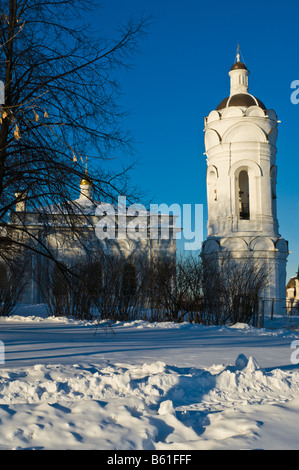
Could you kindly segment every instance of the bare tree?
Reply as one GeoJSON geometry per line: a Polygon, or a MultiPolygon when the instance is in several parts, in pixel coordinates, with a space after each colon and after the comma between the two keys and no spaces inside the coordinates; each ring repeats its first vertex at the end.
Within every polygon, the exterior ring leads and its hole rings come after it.
{"type": "Polygon", "coordinates": [[[116,321],[127,321],[142,317],[147,298],[146,284],[149,278],[146,273],[147,263],[144,259],[137,260],[130,258],[126,259],[117,254],[107,254],[99,251],[92,259],[79,259],[75,266],[70,268],[59,266],[52,262],[48,262],[38,276],[37,281],[49,314],[53,316],[71,316],[78,319],[92,319],[116,321]]]}
{"type": "Polygon", "coordinates": [[[181,256],[176,259],[172,257],[162,256],[157,256],[152,260],[150,268],[151,275],[150,294],[152,309],[152,319],[160,320],[181,322],[185,320],[190,321],[198,320],[203,301],[202,278],[202,266],[200,258],[191,255],[189,256],[181,256]]]}
{"type": "MultiPolygon", "coordinates": [[[[88,158],[88,175],[92,178],[95,197],[99,200],[113,199],[119,194],[133,195],[134,191],[129,187],[126,170],[122,165],[114,172],[109,170],[106,160],[131,149],[132,141],[121,125],[122,112],[118,104],[119,85],[113,77],[115,67],[129,67],[129,58],[137,49],[147,23],[146,19],[131,20],[120,31],[117,38],[109,40],[92,36],[88,27],[82,26],[80,17],[87,8],[92,8],[92,2],[88,0],[0,0],[0,77],[5,81],[5,101],[2,107],[0,135],[0,225],[4,228],[25,233],[25,237],[14,237],[12,242],[37,251],[44,256],[53,257],[53,253],[27,227],[27,219],[20,217],[12,223],[8,218],[16,203],[27,201],[27,209],[38,212],[45,204],[62,208],[61,213],[67,223],[75,230],[76,224],[73,218],[73,209],[69,203],[72,198],[81,178],[86,177],[86,163],[88,158]]],[[[0,252],[7,249],[3,237],[0,237],[0,252]]]]}
{"type": "Polygon", "coordinates": [[[108,320],[128,321],[142,318],[146,307],[148,298],[149,266],[147,258],[143,256],[131,256],[127,258],[120,257],[120,254],[114,255],[102,255],[100,263],[104,274],[102,277],[101,290],[97,295],[95,300],[95,304],[97,311],[102,319],[108,320]]]}
{"type": "Polygon", "coordinates": [[[203,258],[193,255],[180,257],[176,260],[172,258],[158,257],[152,261],[150,272],[151,284],[150,294],[153,320],[163,320],[180,322],[187,321],[208,325],[233,324],[240,322],[249,323],[257,312],[260,296],[267,283],[268,277],[263,260],[249,258],[244,260],[234,258],[227,252],[223,252],[221,257],[213,259],[209,258],[203,258]]]}
{"type": "Polygon", "coordinates": [[[238,322],[249,323],[257,311],[260,296],[263,290],[267,285],[268,281],[268,277],[265,263],[261,260],[250,257],[246,259],[235,258],[228,252],[223,252],[221,257],[213,259],[204,258],[203,263],[203,289],[205,302],[204,311],[207,323],[216,325],[230,323],[234,324],[238,322]]]}
{"type": "MultiPolygon", "coordinates": [[[[23,253],[19,250],[18,254],[14,249],[13,256],[0,258],[0,316],[8,316],[14,311],[17,304],[21,301],[24,290],[28,282],[28,263],[31,259],[24,259],[23,253]]],[[[11,251],[9,255],[12,255],[11,251]]]]}

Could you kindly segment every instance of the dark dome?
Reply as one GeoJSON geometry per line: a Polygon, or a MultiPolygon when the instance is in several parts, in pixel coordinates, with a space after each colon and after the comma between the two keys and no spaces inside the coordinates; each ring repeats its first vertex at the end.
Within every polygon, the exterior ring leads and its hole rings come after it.
{"type": "Polygon", "coordinates": [[[219,105],[217,106],[216,110],[220,110],[225,108],[227,107],[227,103],[229,99],[229,97],[228,97],[224,99],[223,99],[219,105]]]}
{"type": "Polygon", "coordinates": [[[217,106],[216,110],[220,110],[225,108],[227,107],[236,106],[247,107],[254,106],[258,106],[264,110],[266,110],[266,108],[264,104],[258,99],[251,95],[247,93],[239,93],[226,98],[217,106]]]}
{"type": "Polygon", "coordinates": [[[247,68],[245,64],[239,61],[236,62],[232,65],[231,70],[242,69],[243,69],[247,70],[247,68]]]}

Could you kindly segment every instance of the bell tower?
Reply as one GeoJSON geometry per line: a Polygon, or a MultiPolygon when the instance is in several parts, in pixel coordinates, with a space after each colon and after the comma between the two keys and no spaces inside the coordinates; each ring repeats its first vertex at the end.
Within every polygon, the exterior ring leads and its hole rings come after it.
{"type": "Polygon", "coordinates": [[[221,256],[221,252],[228,251],[241,262],[249,257],[259,258],[267,266],[269,281],[268,286],[263,293],[264,300],[274,301],[276,311],[281,310],[285,296],[286,274],[286,262],[288,254],[288,243],[281,237],[277,218],[276,193],[277,168],[276,163],[276,145],[278,122],[276,114],[272,109],[267,109],[263,102],[248,92],[249,71],[238,55],[229,72],[230,80],[230,93],[205,119],[205,152],[207,159],[208,234],[203,246],[204,256],[214,255],[221,256]]]}

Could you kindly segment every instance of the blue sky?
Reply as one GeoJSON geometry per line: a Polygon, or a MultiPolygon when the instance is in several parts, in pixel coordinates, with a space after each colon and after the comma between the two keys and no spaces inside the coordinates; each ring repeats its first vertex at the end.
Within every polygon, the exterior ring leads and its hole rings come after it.
{"type": "Polygon", "coordinates": [[[299,80],[298,41],[298,28],[299,6],[298,1],[271,2],[254,0],[250,2],[226,1],[203,2],[196,0],[103,0],[98,11],[91,19],[94,28],[104,33],[115,34],[119,24],[124,24],[130,16],[152,15],[153,19],[146,38],[141,44],[141,53],[136,55],[132,62],[134,67],[128,71],[116,72],[123,93],[121,105],[130,112],[123,123],[132,133],[137,143],[135,147],[138,164],[130,177],[144,189],[153,203],[204,204],[204,236],[207,218],[205,177],[206,167],[203,136],[204,118],[224,98],[229,94],[229,70],[234,61],[238,42],[244,60],[250,72],[249,81],[249,92],[261,99],[268,109],[273,108],[281,121],[277,145],[278,184],[277,189],[278,215],[281,235],[289,241],[290,253],[287,270],[289,276],[296,274],[299,263],[299,207],[298,186],[299,164],[299,106],[290,102],[292,80],[299,80]]]}

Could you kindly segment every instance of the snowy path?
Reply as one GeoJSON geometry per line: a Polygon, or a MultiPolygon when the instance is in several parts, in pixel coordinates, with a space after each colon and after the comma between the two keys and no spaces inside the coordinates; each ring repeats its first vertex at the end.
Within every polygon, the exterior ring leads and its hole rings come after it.
{"type": "Polygon", "coordinates": [[[5,343],[5,367],[15,367],[39,364],[73,364],[77,362],[97,362],[102,360],[121,361],[124,357],[130,362],[156,361],[162,358],[168,364],[208,367],[220,363],[233,363],[239,354],[255,357],[261,367],[280,367],[290,365],[291,346],[292,336],[295,340],[298,335],[281,331],[259,330],[250,328],[204,327],[186,324],[181,325],[138,322],[115,324],[113,328],[107,327],[103,324],[96,328],[94,324],[61,319],[40,319],[40,321],[32,321],[31,317],[26,319],[16,316],[11,319],[1,320],[1,334],[0,339],[5,343]]]}
{"type": "Polygon", "coordinates": [[[299,366],[291,363],[291,342],[299,339],[299,334],[281,330],[260,330],[242,325],[235,327],[203,327],[198,325],[150,324],[145,322],[119,323],[112,329],[98,328],[95,335],[94,325],[70,320],[14,316],[8,319],[0,319],[0,339],[5,344],[5,362],[0,371],[0,449],[115,449],[136,450],[149,449],[164,450],[219,449],[299,449],[298,429],[299,415],[299,366]]]}

